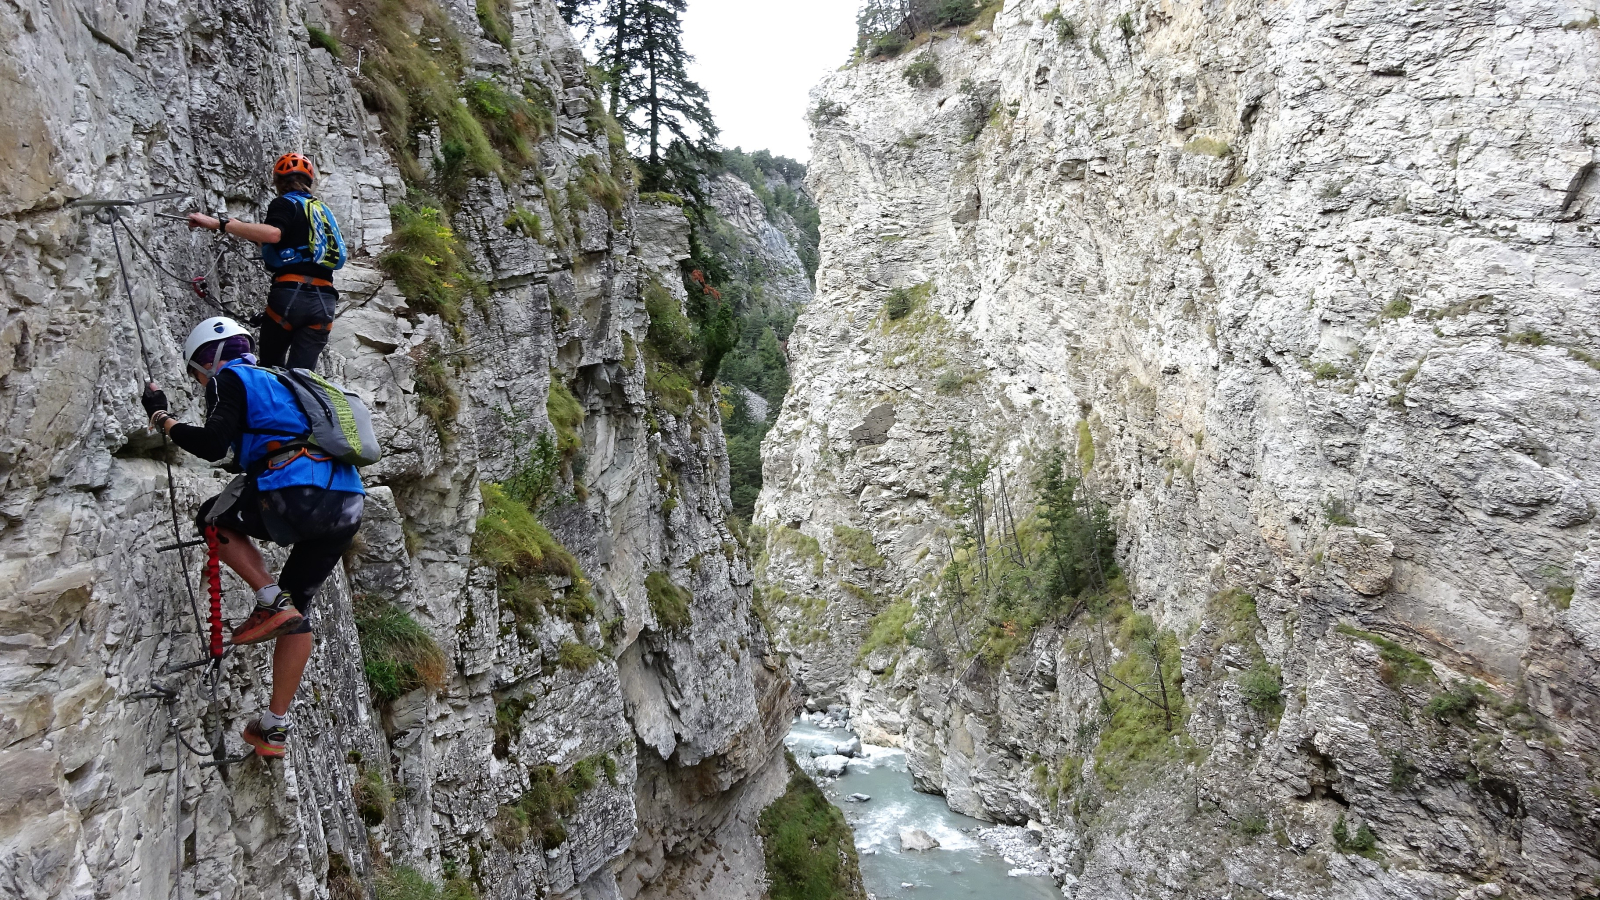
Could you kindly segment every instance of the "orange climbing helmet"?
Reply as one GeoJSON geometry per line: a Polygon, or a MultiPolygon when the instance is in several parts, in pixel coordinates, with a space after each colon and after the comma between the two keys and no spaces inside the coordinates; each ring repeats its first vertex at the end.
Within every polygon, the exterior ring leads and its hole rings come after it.
{"type": "Polygon", "coordinates": [[[281,177],[293,174],[301,174],[314,181],[316,176],[314,166],[309,158],[299,153],[290,152],[285,154],[278,159],[273,168],[274,177],[281,177]]]}

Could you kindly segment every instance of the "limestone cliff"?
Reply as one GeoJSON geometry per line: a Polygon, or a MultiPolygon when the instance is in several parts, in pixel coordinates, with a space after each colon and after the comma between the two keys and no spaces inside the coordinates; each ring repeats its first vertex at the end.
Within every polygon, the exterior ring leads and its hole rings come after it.
{"type": "Polygon", "coordinates": [[[1595,527],[1600,359],[1594,144],[1600,61],[1591,9],[1545,1],[1509,8],[1340,4],[1129,5],[1009,0],[992,20],[832,74],[816,92],[810,184],[824,219],[818,292],[791,339],[794,387],[767,442],[762,578],[778,636],[816,703],[848,700],[868,738],[904,744],[921,784],[981,819],[1041,822],[1070,897],[1592,898],[1599,878],[1600,565],[1595,527]],[[1105,701],[1106,669],[1134,653],[1087,613],[1048,619],[994,655],[977,655],[973,635],[1016,625],[1000,611],[960,609],[939,587],[955,525],[947,503],[953,429],[965,429],[1008,477],[1008,496],[1026,518],[1029,482],[1055,447],[1082,466],[1090,495],[1110,505],[1131,604],[1181,647],[1181,723],[1138,746],[1105,701]],[[1152,768],[1120,782],[1111,774],[1120,754],[1142,755],[1152,768]],[[1282,693],[1247,692],[1251,672],[1267,673],[1282,693]],[[867,659],[858,658],[873,621],[889,627],[867,659]],[[911,620],[884,618],[893,601],[913,604],[911,620]]]}
{"type": "MultiPolygon", "coordinates": [[[[788,779],[780,743],[793,707],[788,679],[753,617],[747,555],[725,524],[729,476],[717,405],[708,390],[674,383],[669,401],[648,349],[644,292],[661,289],[680,305],[689,229],[678,207],[635,200],[578,51],[548,0],[478,5],[413,3],[245,5],[200,1],[73,5],[25,3],[0,9],[0,298],[0,479],[0,796],[0,895],[28,897],[363,897],[374,882],[419,877],[490,897],[758,897],[764,889],[756,817],[788,779]],[[242,749],[236,729],[265,704],[266,649],[230,653],[213,703],[195,672],[168,672],[202,652],[184,579],[198,580],[198,557],[156,552],[174,539],[165,462],[171,461],[182,538],[195,506],[228,477],[152,438],[136,399],[148,363],[190,422],[200,410],[177,353],[187,329],[213,309],[128,242],[135,237],[179,280],[204,273],[221,303],[247,316],[259,310],[266,282],[238,245],[211,271],[218,246],[151,211],[221,208],[258,220],[272,158],[290,148],[310,154],[323,170],[317,190],[339,217],[355,258],[338,276],[344,298],[323,369],[370,401],[388,456],[364,473],[371,492],[361,540],[319,598],[319,645],[297,704],[293,748],[286,761],[211,768],[172,740],[168,716],[201,748],[224,725],[228,753],[242,749]],[[509,581],[473,549],[486,483],[524,473],[540,433],[567,441],[544,521],[582,570],[509,581]],[[414,622],[443,653],[436,670],[386,682],[372,654],[383,621],[414,622]],[[134,198],[171,191],[192,199],[132,208],[117,235],[134,297],[124,297],[113,230],[75,198],[134,198]],[[408,296],[392,276],[406,267],[439,276],[408,296]],[[686,610],[661,606],[646,579],[688,598],[686,610]],[[179,691],[176,703],[135,699],[155,683],[179,691]],[[454,215],[440,219],[416,188],[436,189],[454,215]],[[499,132],[507,102],[518,106],[520,133],[499,132]],[[471,267],[448,269],[452,238],[471,267]],[[461,79],[424,83],[440,69],[461,79]],[[419,239],[450,252],[418,253],[419,239]]],[[[248,610],[249,594],[226,575],[229,620],[248,610]]]]}

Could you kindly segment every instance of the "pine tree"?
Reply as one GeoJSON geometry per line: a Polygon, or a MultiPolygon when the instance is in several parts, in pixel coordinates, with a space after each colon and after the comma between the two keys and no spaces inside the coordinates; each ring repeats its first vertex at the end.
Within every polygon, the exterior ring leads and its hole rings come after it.
{"type": "Polygon", "coordinates": [[[557,0],[557,9],[564,20],[575,32],[583,31],[586,35],[593,26],[593,19],[590,11],[598,0],[557,0]]]}

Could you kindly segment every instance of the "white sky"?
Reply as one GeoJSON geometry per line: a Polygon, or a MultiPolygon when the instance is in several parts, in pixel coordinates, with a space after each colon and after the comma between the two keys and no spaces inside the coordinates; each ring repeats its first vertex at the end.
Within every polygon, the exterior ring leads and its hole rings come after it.
{"type": "Polygon", "coordinates": [[[857,0],[689,0],[684,23],[684,47],[697,58],[690,73],[709,92],[712,111],[722,132],[719,143],[730,148],[739,146],[748,151],[764,149],[805,162],[810,158],[810,137],[804,117],[809,105],[809,92],[824,75],[846,63],[855,43],[857,0]]]}

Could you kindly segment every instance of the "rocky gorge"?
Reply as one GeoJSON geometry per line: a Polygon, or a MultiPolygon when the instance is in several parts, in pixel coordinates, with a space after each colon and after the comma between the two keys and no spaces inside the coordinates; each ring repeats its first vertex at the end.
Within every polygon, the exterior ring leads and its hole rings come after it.
{"type": "MultiPolygon", "coordinates": [[[[767,881],[756,819],[790,781],[781,743],[798,700],[752,609],[749,556],[728,523],[729,477],[718,398],[657,352],[651,316],[682,317],[690,228],[676,197],[639,195],[615,126],[603,112],[583,56],[549,0],[500,5],[418,2],[252,5],[188,1],[121,4],[13,4],[1,9],[0,332],[0,561],[0,896],[33,898],[190,897],[479,897],[761,897],[767,881]],[[190,326],[220,309],[251,316],[265,288],[248,246],[193,235],[155,213],[221,209],[258,221],[274,157],[291,148],[319,161],[318,192],[340,219],[354,259],[337,276],[343,299],[323,369],[371,405],[386,457],[363,473],[370,493],[361,537],[319,599],[317,651],[295,709],[295,737],[285,761],[207,765],[242,748],[237,728],[263,706],[270,653],[247,647],[227,655],[213,690],[200,670],[171,668],[204,657],[198,552],[157,549],[191,537],[193,508],[229,477],[163,444],[146,425],[136,397],[147,376],[161,382],[190,422],[204,412],[178,352],[190,326]],[[109,212],[73,202],[169,194],[175,197],[109,212]]],[[[249,609],[249,592],[228,575],[224,607],[230,622],[249,609]]]]}
{"type": "Polygon", "coordinates": [[[1069,898],[1591,898],[1600,894],[1600,565],[1595,540],[1600,353],[1594,160],[1599,55],[1592,9],[1547,1],[1504,7],[1326,3],[1140,4],[1006,0],[966,26],[905,39],[828,77],[814,95],[810,186],[823,218],[817,293],[789,341],[794,386],[765,445],[765,487],[757,508],[761,609],[814,709],[844,703],[865,741],[903,747],[917,782],[967,816],[1038,828],[1069,898]],[[1045,529],[1033,513],[1050,460],[1063,460],[1081,506],[1103,509],[1116,546],[1093,590],[1039,615],[1002,589],[976,590],[989,565],[1025,580],[1045,529]],[[959,485],[981,484],[975,516],[959,485]]]}

